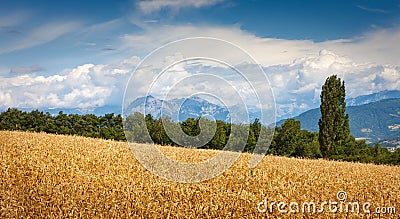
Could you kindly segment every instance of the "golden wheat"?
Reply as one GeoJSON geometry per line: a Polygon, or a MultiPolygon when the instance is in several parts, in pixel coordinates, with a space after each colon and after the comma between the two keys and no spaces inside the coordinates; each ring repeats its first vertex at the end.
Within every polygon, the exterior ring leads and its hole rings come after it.
{"type": "MultiPolygon", "coordinates": [[[[136,160],[127,143],[71,136],[62,136],[39,133],[0,131],[0,208],[0,217],[5,218],[64,218],[68,217],[79,218],[121,217],[170,218],[241,218],[245,217],[256,218],[361,218],[400,218],[400,167],[319,160],[300,159],[266,156],[255,169],[248,169],[250,154],[243,154],[237,162],[224,173],[215,178],[199,183],[173,183],[160,178],[148,171],[136,160]],[[322,213],[303,212],[295,213],[281,213],[273,205],[273,211],[259,212],[260,202],[267,198],[269,202],[284,202],[288,204],[292,202],[311,202],[320,203],[331,200],[338,201],[336,196],[338,191],[345,191],[348,195],[346,200],[359,203],[370,202],[372,212],[378,207],[395,207],[397,212],[390,214],[369,214],[362,211],[356,213],[344,211],[333,213],[326,210],[322,213]]],[[[215,155],[218,151],[167,147],[159,147],[163,153],[174,159],[190,162],[197,162],[215,155]]]]}

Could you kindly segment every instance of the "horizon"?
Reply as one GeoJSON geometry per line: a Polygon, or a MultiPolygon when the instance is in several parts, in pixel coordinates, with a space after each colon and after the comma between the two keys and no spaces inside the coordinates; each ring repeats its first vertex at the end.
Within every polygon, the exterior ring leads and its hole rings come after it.
{"type": "MultiPolygon", "coordinates": [[[[55,115],[62,111],[67,111],[66,115],[67,114],[77,114],[81,115],[88,114],[93,114],[97,116],[101,116],[112,113],[116,115],[122,115],[122,111],[123,107],[119,105],[105,105],[100,107],[84,108],[78,108],[74,107],[68,108],[53,108],[55,107],[48,108],[44,107],[44,108],[18,107],[9,107],[12,108],[19,109],[19,110],[27,112],[35,110],[38,110],[45,113],[49,111],[51,115],[55,115]],[[112,108],[112,110],[104,111],[100,110],[103,108],[112,108]],[[115,111],[117,107],[119,110],[115,111]]],[[[400,92],[400,90],[385,90],[381,91],[367,95],[363,95],[357,96],[353,98],[346,98],[346,108],[352,107],[356,107],[364,105],[373,104],[373,103],[393,99],[400,99],[400,97],[389,97],[383,96],[382,98],[374,99],[367,99],[367,103],[361,102],[350,103],[349,101],[355,101],[364,97],[368,97],[385,93],[400,92]]],[[[287,119],[294,119],[310,111],[315,110],[320,108],[316,107],[298,113],[294,115],[293,114],[287,115],[281,117],[277,117],[275,122],[277,126],[287,119]]],[[[207,102],[207,104],[212,104],[217,105],[224,108],[228,107],[237,106],[235,105],[225,106],[219,103],[215,103],[203,98],[195,96],[196,97],[190,97],[187,99],[200,99],[207,102]]],[[[256,113],[261,109],[256,106],[249,105],[251,106],[247,106],[247,110],[256,113]],[[250,107],[253,110],[249,110],[250,107]]],[[[147,97],[152,97],[162,101],[172,101],[182,99],[180,98],[176,98],[165,100],[155,97],[149,94],[147,97]]],[[[0,112],[4,112],[9,108],[0,108],[0,112]]],[[[250,120],[250,122],[253,122],[255,118],[260,118],[256,117],[250,120]]],[[[144,96],[136,99],[147,98],[144,96]]],[[[148,113],[156,118],[158,117],[149,113],[148,113]]],[[[129,104],[131,104],[136,101],[134,101],[129,104]]],[[[196,119],[195,117],[190,117],[196,119]]]]}

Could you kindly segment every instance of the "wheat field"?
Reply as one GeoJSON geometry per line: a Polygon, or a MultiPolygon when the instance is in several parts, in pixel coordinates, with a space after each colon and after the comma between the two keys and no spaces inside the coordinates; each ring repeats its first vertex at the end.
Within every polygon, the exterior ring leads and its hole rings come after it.
{"type": "MultiPolygon", "coordinates": [[[[256,168],[250,170],[248,166],[250,154],[242,154],[238,161],[224,173],[212,179],[199,183],[178,183],[165,180],[156,176],[146,169],[136,160],[127,143],[72,136],[66,136],[36,133],[0,131],[0,218],[164,218],[400,218],[400,167],[319,160],[313,160],[266,156],[256,168]],[[348,197],[341,203],[344,207],[348,201],[360,203],[360,212],[341,211],[331,212],[326,204],[323,212],[302,211],[302,204],[314,202],[319,210],[324,201],[339,201],[337,195],[339,191],[345,191],[348,197]],[[370,212],[364,212],[361,205],[368,202],[372,204],[368,208],[370,212]],[[297,211],[294,202],[298,203],[297,211]],[[295,212],[279,212],[285,210],[295,212]],[[379,209],[380,213],[374,213],[379,209]]],[[[214,156],[218,151],[180,148],[164,146],[158,148],[165,154],[174,159],[195,162],[214,156]]]]}

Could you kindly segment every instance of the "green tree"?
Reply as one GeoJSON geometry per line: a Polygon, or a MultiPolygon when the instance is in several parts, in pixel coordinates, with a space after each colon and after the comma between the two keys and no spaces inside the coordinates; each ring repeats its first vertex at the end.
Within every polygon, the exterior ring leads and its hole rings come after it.
{"type": "Polygon", "coordinates": [[[345,97],[345,85],[343,81],[335,75],[334,75],[327,78],[322,88],[320,109],[321,113],[321,117],[318,124],[319,126],[319,140],[320,150],[324,158],[327,158],[332,155],[338,155],[343,153],[346,145],[350,140],[350,132],[348,114],[345,113],[346,108],[345,97]]]}
{"type": "Polygon", "coordinates": [[[63,111],[59,111],[59,113],[55,118],[55,124],[57,128],[56,134],[71,134],[71,125],[68,118],[68,115],[63,113],[63,111]]]}
{"type": "Polygon", "coordinates": [[[244,151],[249,152],[253,152],[256,146],[260,133],[262,125],[259,121],[259,120],[260,119],[256,118],[253,123],[250,124],[249,134],[246,146],[245,147],[244,151]]]}
{"type": "Polygon", "coordinates": [[[228,126],[225,122],[218,120],[216,122],[217,128],[215,134],[213,138],[210,142],[208,148],[211,148],[221,150],[225,147],[228,139],[229,135],[228,131],[230,130],[230,126],[228,126]]]}
{"type": "Polygon", "coordinates": [[[25,127],[23,127],[24,120],[26,119],[26,113],[20,110],[12,108],[8,108],[8,110],[0,114],[0,129],[3,130],[26,130],[25,127]]]}
{"type": "MultiPolygon", "coordinates": [[[[147,127],[145,119],[145,116],[139,112],[136,112],[133,114],[128,115],[124,122],[124,125],[126,137],[128,141],[133,142],[144,143],[148,143],[152,142],[150,137],[151,133],[148,133],[147,127]]],[[[154,139],[152,135],[151,137],[152,137],[154,141],[154,143],[159,143],[158,141],[154,139]]]]}
{"type": "MultiPolygon", "coordinates": [[[[302,138],[301,133],[301,126],[300,121],[299,121],[292,119],[287,119],[282,125],[281,129],[277,135],[275,140],[274,151],[276,155],[290,156],[294,155],[296,151],[296,147],[298,147],[301,139],[302,138]]],[[[299,155],[300,151],[297,151],[298,156],[299,155]]]]}

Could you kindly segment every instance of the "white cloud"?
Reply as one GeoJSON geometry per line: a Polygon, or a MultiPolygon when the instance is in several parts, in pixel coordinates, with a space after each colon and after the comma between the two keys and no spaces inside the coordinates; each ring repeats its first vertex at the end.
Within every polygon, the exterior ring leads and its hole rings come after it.
{"type": "MultiPolygon", "coordinates": [[[[199,37],[213,37],[229,41],[250,53],[264,68],[271,82],[279,107],[281,114],[290,112],[291,108],[294,115],[308,108],[318,107],[320,90],[323,83],[328,76],[335,74],[344,79],[346,83],[348,98],[388,89],[399,89],[400,79],[398,75],[400,63],[398,56],[400,49],[400,28],[396,28],[373,31],[351,39],[343,39],[320,42],[315,42],[308,40],[290,40],[259,37],[242,30],[238,27],[202,26],[182,25],[184,26],[162,26],[146,29],[144,34],[132,34],[122,36],[122,47],[138,51],[150,51],[165,44],[182,38],[199,37]]],[[[193,48],[206,50],[211,54],[217,54],[222,49],[212,47],[202,48],[198,46],[193,48]]],[[[225,58],[230,59],[232,64],[240,64],[237,59],[227,52],[225,58]]]]}
{"type": "Polygon", "coordinates": [[[309,83],[311,84],[307,84],[302,87],[299,88],[292,91],[292,93],[296,94],[300,94],[312,91],[314,91],[320,86],[316,83],[309,83]]]}
{"type": "Polygon", "coordinates": [[[383,29],[370,32],[356,38],[344,41],[328,41],[321,43],[321,49],[327,49],[333,51],[338,54],[345,55],[358,62],[366,62],[378,64],[391,64],[400,65],[400,59],[398,58],[398,54],[400,50],[400,44],[398,43],[400,40],[400,28],[391,28],[389,29],[383,29]]]}
{"type": "Polygon", "coordinates": [[[318,107],[321,88],[326,78],[331,75],[336,74],[344,80],[346,84],[347,97],[354,97],[384,90],[396,90],[400,88],[400,69],[399,65],[360,63],[353,60],[348,57],[338,55],[330,51],[323,50],[317,54],[294,60],[291,64],[263,67],[271,81],[272,88],[273,88],[278,105],[278,115],[289,114],[295,115],[305,110],[318,107]]]}
{"type": "Polygon", "coordinates": [[[0,90],[0,103],[4,106],[12,106],[12,104],[11,91],[4,91],[0,90]]]}
{"type": "MultiPolygon", "coordinates": [[[[270,81],[277,103],[277,117],[292,115],[293,116],[308,109],[319,106],[319,97],[322,85],[329,75],[336,74],[345,79],[348,97],[352,97],[388,89],[398,89],[400,85],[400,67],[396,65],[380,65],[356,62],[348,57],[339,55],[327,50],[321,50],[320,52],[297,59],[287,64],[264,66],[263,68],[270,81]]],[[[112,65],[98,65],[88,64],[82,65],[62,74],[49,76],[19,75],[9,78],[3,78],[0,82],[0,109],[11,106],[18,107],[79,107],[83,108],[101,106],[108,104],[120,104],[126,84],[131,73],[141,60],[135,56],[112,65]]],[[[162,98],[166,93],[170,92],[170,99],[185,96],[199,92],[209,92],[219,97],[229,105],[236,104],[243,100],[248,104],[255,104],[253,92],[245,80],[236,73],[223,66],[214,66],[196,61],[175,64],[157,80],[151,94],[162,98]],[[202,73],[209,73],[223,78],[225,82],[215,78],[195,78],[191,80],[181,80],[194,75],[193,72],[202,73]]],[[[131,86],[136,93],[136,97],[146,95],[148,90],[148,81],[157,75],[161,70],[146,74],[136,73],[132,79],[131,86]]],[[[165,63],[171,63],[182,59],[181,53],[173,56],[165,57],[165,63]]],[[[254,83],[264,83],[262,79],[248,78],[254,83]]],[[[252,69],[250,67],[241,69],[252,69]]]]}
{"type": "Polygon", "coordinates": [[[0,85],[0,108],[15,107],[21,107],[42,108],[46,107],[87,108],[102,106],[106,104],[121,104],[123,91],[131,72],[139,62],[141,58],[135,57],[131,57],[116,64],[104,65],[99,65],[87,64],[79,66],[74,69],[62,73],[49,76],[23,74],[7,78],[1,78],[0,85]]]}
{"type": "MultiPolygon", "coordinates": [[[[120,50],[132,49],[132,51],[144,51],[149,52],[167,43],[184,38],[197,37],[212,37],[217,38],[231,42],[250,53],[258,62],[264,66],[283,64],[287,64],[296,59],[309,56],[317,53],[322,50],[329,50],[338,55],[348,57],[357,62],[365,62],[379,64],[393,64],[400,65],[400,59],[398,59],[398,51],[400,51],[400,28],[388,29],[373,31],[352,39],[343,39],[320,42],[314,42],[310,40],[290,40],[270,38],[264,38],[256,36],[243,30],[239,27],[203,26],[182,25],[180,26],[159,26],[146,29],[144,34],[127,34],[121,37],[121,41],[120,50]]],[[[211,52],[220,48],[206,48],[211,52]]]]}
{"type": "MultiPolygon", "coordinates": [[[[150,28],[146,30],[147,32],[141,35],[137,34],[126,35],[122,36],[122,42],[121,49],[131,48],[133,50],[145,50],[148,52],[157,48],[167,43],[184,38],[197,37],[208,37],[217,38],[231,42],[247,51],[261,63],[266,66],[274,64],[287,63],[297,58],[302,57],[306,54],[311,54],[319,51],[312,41],[301,41],[261,38],[257,37],[242,30],[238,27],[223,27],[203,26],[199,27],[189,26],[161,26],[156,28],[150,28]]],[[[211,53],[220,51],[220,48],[205,48],[211,53]]]]}
{"type": "MultiPolygon", "coordinates": [[[[149,52],[166,43],[183,38],[204,36],[219,38],[231,42],[247,51],[263,66],[272,86],[278,106],[278,117],[287,114],[295,115],[305,110],[318,106],[321,87],[328,75],[336,74],[345,79],[348,97],[353,97],[374,92],[400,88],[400,60],[397,55],[400,50],[400,29],[393,29],[381,30],[365,34],[357,38],[320,42],[315,42],[308,40],[289,40],[258,37],[235,27],[199,26],[184,25],[186,26],[161,26],[157,28],[147,29],[141,34],[122,35],[118,50],[137,53],[149,52]]],[[[112,65],[98,65],[88,64],[79,66],[74,69],[48,77],[31,75],[19,75],[8,78],[2,78],[0,82],[0,107],[8,106],[53,107],[92,107],[107,104],[119,104],[122,99],[124,89],[131,72],[141,60],[135,56],[112,65]]],[[[189,75],[191,71],[200,71],[224,75],[243,95],[250,94],[250,88],[236,77],[229,75],[224,67],[202,63],[197,65],[183,66],[177,65],[170,69],[170,74],[160,78],[155,91],[161,94],[166,92],[172,84],[189,75]]],[[[206,81],[199,80],[196,84],[183,84],[171,94],[176,95],[213,89],[220,95],[228,98],[229,104],[239,101],[230,97],[232,91],[228,85],[223,85],[216,80],[206,81]]],[[[133,78],[135,91],[145,95],[147,90],[143,83],[160,72],[156,71],[150,75],[138,74],[133,78]]],[[[174,54],[161,57],[161,62],[172,63],[183,58],[182,54],[174,54]]],[[[209,47],[205,48],[195,44],[193,48],[215,54],[225,53],[219,48],[209,47]]],[[[234,57],[232,53],[226,52],[224,58],[231,60],[233,65],[247,65],[240,59],[234,57]]],[[[258,78],[252,78],[253,82],[258,78]]]]}
{"type": "Polygon", "coordinates": [[[141,1],[137,3],[137,5],[142,12],[146,14],[157,12],[163,9],[163,8],[167,8],[171,10],[177,11],[183,8],[188,8],[192,7],[194,8],[198,8],[215,5],[216,4],[221,2],[225,0],[148,0],[146,1],[141,1]]]}

